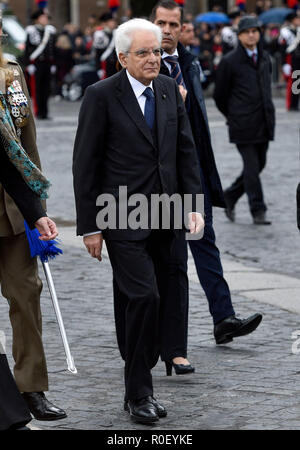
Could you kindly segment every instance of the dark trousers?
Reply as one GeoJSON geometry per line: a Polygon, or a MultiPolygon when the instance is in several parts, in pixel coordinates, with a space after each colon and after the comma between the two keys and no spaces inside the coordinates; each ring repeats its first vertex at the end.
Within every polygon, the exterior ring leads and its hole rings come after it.
{"type": "MultiPolygon", "coordinates": [[[[163,277],[158,274],[159,280],[160,310],[159,315],[159,349],[162,361],[169,361],[178,356],[186,357],[187,353],[188,313],[188,301],[187,250],[187,245],[184,231],[179,231],[178,238],[174,238],[172,242],[170,255],[163,265],[163,277]]],[[[128,297],[122,293],[117,283],[115,277],[113,281],[114,293],[115,317],[118,343],[123,359],[125,359],[125,333],[124,308],[128,303],[128,297]]]]}
{"type": "Polygon", "coordinates": [[[9,313],[13,334],[13,356],[15,361],[14,374],[18,387],[21,392],[27,392],[48,391],[48,377],[46,361],[42,339],[42,318],[40,304],[40,297],[42,289],[42,283],[38,275],[38,266],[36,258],[31,258],[28,243],[25,232],[18,235],[5,237],[0,237],[0,274],[1,294],[9,301],[9,313]]]}
{"type": "Polygon", "coordinates": [[[132,400],[138,399],[153,394],[151,370],[156,364],[159,356],[159,329],[160,297],[164,295],[165,289],[166,268],[169,261],[172,242],[174,238],[174,233],[169,231],[158,231],[152,231],[148,238],[140,241],[105,241],[113,271],[114,283],[114,302],[117,339],[121,355],[125,362],[125,398],[132,400]]]}
{"type": "Polygon", "coordinates": [[[36,83],[36,98],[37,106],[38,112],[37,110],[38,117],[45,118],[48,116],[48,100],[50,95],[51,87],[51,67],[50,63],[46,62],[37,62],[36,65],[35,79],[36,83]]]}
{"type": "Polygon", "coordinates": [[[246,192],[248,199],[250,210],[253,216],[254,215],[259,212],[265,212],[267,208],[264,202],[262,186],[259,175],[265,166],[268,147],[268,142],[253,144],[237,144],[237,148],[243,160],[243,170],[240,176],[235,181],[226,191],[226,197],[232,206],[234,206],[241,196],[246,192]]]}
{"type": "Polygon", "coordinates": [[[202,240],[193,241],[189,241],[190,248],[193,256],[199,280],[208,300],[210,314],[212,315],[214,324],[215,324],[228,317],[235,314],[232,304],[230,291],[227,283],[223,275],[223,270],[221,262],[219,250],[216,244],[216,239],[213,224],[213,212],[210,192],[207,188],[207,182],[201,173],[201,178],[204,195],[205,223],[204,234],[202,240]]]}
{"type": "MultiPolygon", "coordinates": [[[[179,238],[173,243],[171,257],[168,272],[168,291],[161,306],[161,358],[166,361],[178,356],[187,357],[188,311],[188,288],[187,265],[187,243],[183,232],[179,238]]],[[[215,235],[213,227],[213,219],[211,197],[205,179],[201,173],[202,188],[204,192],[205,224],[204,234],[201,240],[193,241],[189,241],[190,248],[193,255],[199,280],[208,300],[210,313],[212,314],[214,324],[230,316],[235,314],[232,304],[230,291],[227,283],[223,275],[223,271],[219,251],[215,243],[215,235]]]]}
{"type": "Polygon", "coordinates": [[[176,357],[187,357],[187,351],[188,321],[189,301],[187,263],[188,256],[187,251],[187,244],[185,238],[185,232],[181,231],[173,243],[171,251],[171,256],[168,265],[168,275],[165,280],[165,292],[161,302],[160,315],[160,353],[162,361],[170,361],[176,357]]]}
{"type": "Polygon", "coordinates": [[[31,419],[30,413],[17,387],[9,368],[7,360],[5,355],[0,354],[0,430],[12,429],[21,427],[27,424],[31,419]]]}

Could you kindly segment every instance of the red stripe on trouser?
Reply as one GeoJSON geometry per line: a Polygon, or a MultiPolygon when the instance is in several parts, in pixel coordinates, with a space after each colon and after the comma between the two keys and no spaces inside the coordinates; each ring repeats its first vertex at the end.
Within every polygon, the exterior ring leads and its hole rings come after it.
{"type": "Polygon", "coordinates": [[[38,114],[38,109],[36,95],[36,81],[34,73],[33,75],[30,75],[30,89],[32,101],[33,106],[33,110],[36,117],[38,114]]]}
{"type": "Polygon", "coordinates": [[[286,94],[286,108],[289,110],[291,106],[292,96],[292,90],[293,78],[290,76],[287,81],[286,94]]]}
{"type": "Polygon", "coordinates": [[[105,79],[107,75],[107,62],[105,61],[101,61],[101,67],[102,73],[101,80],[105,79]]]}

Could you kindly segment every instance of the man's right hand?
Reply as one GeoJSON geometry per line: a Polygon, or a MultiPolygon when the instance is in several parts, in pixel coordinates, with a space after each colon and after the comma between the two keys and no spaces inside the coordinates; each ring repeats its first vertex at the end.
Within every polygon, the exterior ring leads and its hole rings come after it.
{"type": "Polygon", "coordinates": [[[102,251],[103,239],[102,233],[97,233],[99,234],[95,234],[88,236],[83,237],[83,241],[88,251],[93,258],[97,258],[100,261],[102,261],[102,257],[101,255],[102,251]]]}

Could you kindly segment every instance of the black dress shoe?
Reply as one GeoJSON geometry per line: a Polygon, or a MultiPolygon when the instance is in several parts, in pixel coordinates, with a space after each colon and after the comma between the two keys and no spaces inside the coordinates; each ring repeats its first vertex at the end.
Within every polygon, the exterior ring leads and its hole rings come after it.
{"type": "Polygon", "coordinates": [[[138,400],[132,401],[134,400],[128,400],[128,410],[130,414],[131,419],[137,423],[148,424],[153,423],[159,420],[159,418],[157,410],[153,403],[152,397],[148,396],[138,400]]]}
{"type": "Polygon", "coordinates": [[[262,318],[261,314],[257,313],[246,319],[239,319],[234,316],[229,317],[216,324],[214,328],[214,336],[217,344],[225,344],[230,342],[236,337],[243,336],[249,334],[255,330],[261,322],[262,318]]]}
{"type": "Polygon", "coordinates": [[[62,419],[68,417],[65,411],[57,407],[48,401],[44,393],[42,392],[27,392],[22,394],[23,398],[27,404],[30,411],[34,418],[41,421],[52,421],[62,419]]]}
{"type": "Polygon", "coordinates": [[[231,201],[230,201],[228,196],[225,190],[224,194],[224,198],[226,206],[225,211],[224,209],[225,214],[227,217],[231,222],[235,222],[235,213],[234,206],[231,201]]]}
{"type": "Polygon", "coordinates": [[[266,216],[265,212],[260,212],[253,215],[253,221],[255,225],[271,225],[272,223],[271,221],[266,218],[266,216]]]}
{"type": "MultiPolygon", "coordinates": [[[[157,401],[153,396],[150,396],[146,398],[150,399],[149,400],[154,406],[156,410],[156,412],[159,418],[162,418],[167,416],[167,412],[164,406],[157,401]]],[[[124,402],[124,410],[129,412],[129,409],[128,402],[126,399],[124,402]]]]}
{"type": "Polygon", "coordinates": [[[175,372],[177,375],[181,375],[193,373],[195,372],[195,368],[190,364],[188,365],[180,364],[176,364],[172,361],[165,361],[166,371],[166,375],[168,376],[172,376],[172,368],[174,368],[175,372]]]}

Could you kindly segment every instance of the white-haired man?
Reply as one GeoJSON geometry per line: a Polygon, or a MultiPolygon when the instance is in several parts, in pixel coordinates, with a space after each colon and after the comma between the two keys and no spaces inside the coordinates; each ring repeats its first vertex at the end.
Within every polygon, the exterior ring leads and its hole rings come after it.
{"type": "MultiPolygon", "coordinates": [[[[116,51],[123,70],[117,74],[88,88],[81,108],[74,152],[73,172],[77,214],[77,233],[84,236],[84,242],[91,256],[101,261],[102,244],[105,239],[113,272],[114,280],[123,296],[115,297],[115,317],[118,341],[121,354],[125,362],[125,407],[133,420],[142,423],[154,422],[167,414],[165,408],[154,399],[151,372],[157,362],[159,353],[159,321],[160,301],[163,301],[171,247],[177,233],[185,234],[183,230],[142,227],[135,229],[128,226],[122,227],[117,216],[118,229],[111,227],[97,231],[96,217],[99,212],[96,201],[99,194],[110,194],[117,204],[116,210],[124,209],[119,193],[119,186],[127,186],[128,195],[143,194],[148,199],[154,194],[193,194],[193,198],[201,192],[201,187],[196,152],[183,102],[175,81],[159,74],[161,58],[161,31],[157,26],[143,19],[135,19],[120,26],[116,32],[116,51]]],[[[201,214],[194,212],[189,214],[189,228],[191,233],[199,233],[204,225],[201,214]]],[[[133,208],[128,206],[127,221],[133,208]]]]}

